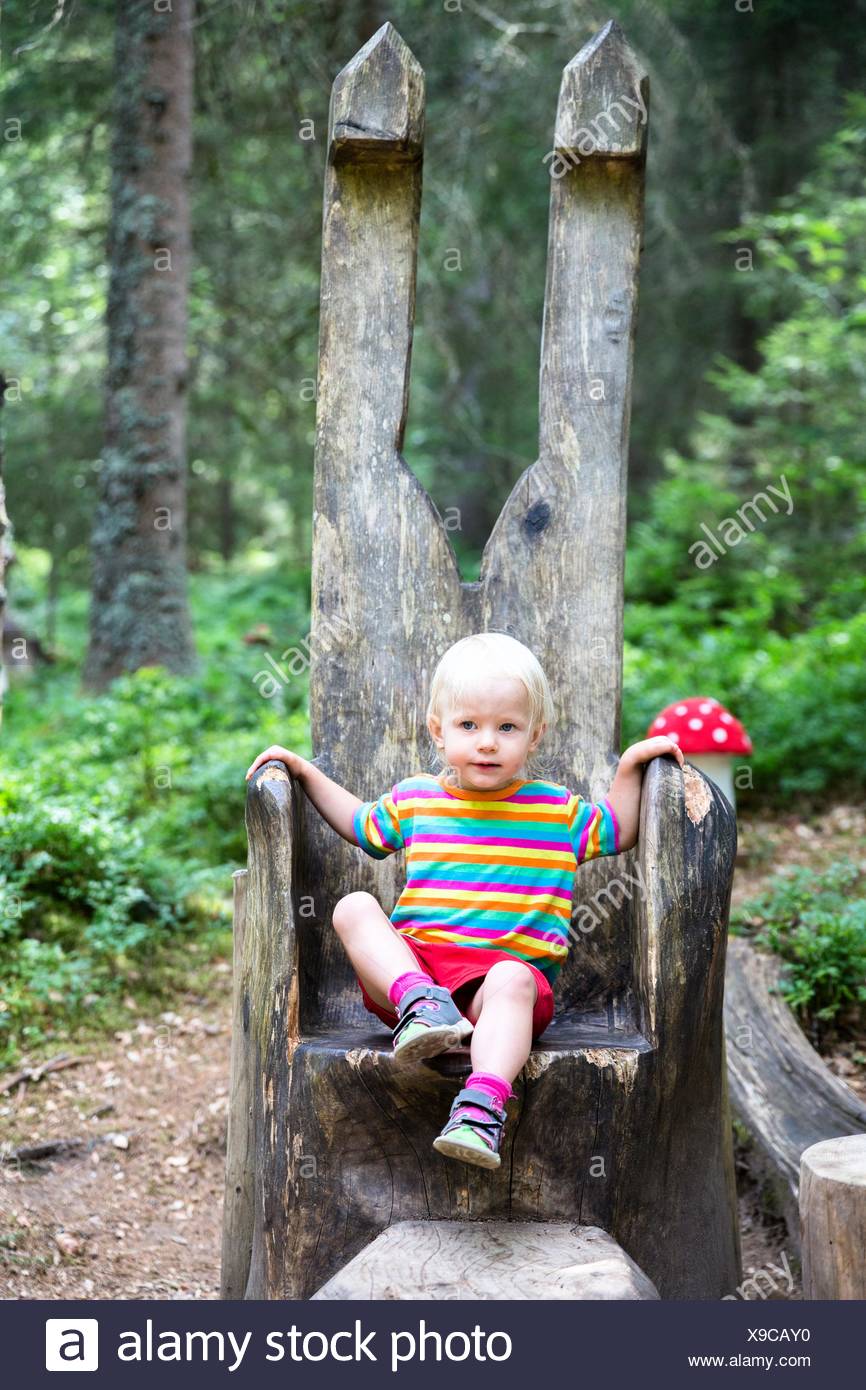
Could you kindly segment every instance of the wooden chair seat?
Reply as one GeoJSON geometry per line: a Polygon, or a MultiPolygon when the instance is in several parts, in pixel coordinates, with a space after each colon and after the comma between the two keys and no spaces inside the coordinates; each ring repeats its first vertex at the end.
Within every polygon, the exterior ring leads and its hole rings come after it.
{"type": "MultiPolygon", "coordinates": [[[[531,1059],[556,1054],[605,1050],[639,1052],[651,1051],[651,1044],[639,1030],[634,1020],[624,1019],[614,1022],[612,1005],[605,1009],[600,1007],[592,1010],[568,1009],[556,1014],[542,1036],[533,1045],[531,1059]]],[[[392,1052],[390,1035],[385,1024],[366,1027],[363,1023],[336,1031],[324,1028],[312,1029],[305,1033],[303,1043],[304,1047],[343,1053],[353,1050],[369,1051],[384,1063],[390,1061],[392,1052]]],[[[458,1078],[471,1073],[470,1046],[464,1044],[422,1064],[441,1075],[458,1078]]]]}
{"type": "Polygon", "coordinates": [[[546,1300],[622,1300],[659,1299],[654,1285],[609,1234],[597,1227],[558,1223],[490,1221],[404,1221],[393,1224],[311,1296],[315,1300],[411,1299],[546,1300]]]}

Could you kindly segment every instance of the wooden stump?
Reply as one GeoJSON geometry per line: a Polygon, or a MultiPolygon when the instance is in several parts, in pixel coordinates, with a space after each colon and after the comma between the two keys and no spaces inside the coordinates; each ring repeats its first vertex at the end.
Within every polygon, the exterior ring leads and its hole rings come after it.
{"type": "Polygon", "coordinates": [[[597,1227],[560,1223],[444,1220],[440,1221],[403,1221],[390,1226],[311,1296],[315,1300],[356,1300],[363,1299],[508,1300],[517,1299],[558,1300],[618,1300],[659,1299],[654,1284],[608,1233],[597,1227]]]}
{"type": "Polygon", "coordinates": [[[866,1133],[829,1139],[812,1145],[802,1155],[800,1165],[800,1213],[803,1262],[803,1295],[805,1299],[830,1300],[866,1300],[866,1133]]]}

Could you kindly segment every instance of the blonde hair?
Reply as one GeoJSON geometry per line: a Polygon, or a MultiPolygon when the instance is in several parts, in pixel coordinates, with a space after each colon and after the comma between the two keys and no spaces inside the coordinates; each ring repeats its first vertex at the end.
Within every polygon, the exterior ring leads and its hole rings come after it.
{"type": "MultiPolygon", "coordinates": [[[[507,634],[499,632],[483,632],[463,638],[452,645],[440,659],[433,674],[427,710],[427,721],[434,717],[444,724],[447,713],[463,700],[482,681],[490,677],[515,678],[523,684],[528,697],[530,730],[533,734],[542,723],[546,724],[546,733],[551,732],[555,717],[553,701],[547,678],[537,658],[524,644],[507,634]]],[[[540,743],[526,758],[525,767],[529,780],[544,776],[550,759],[541,753],[540,743]]],[[[450,767],[431,737],[434,761],[440,768],[450,772],[450,767]]]]}

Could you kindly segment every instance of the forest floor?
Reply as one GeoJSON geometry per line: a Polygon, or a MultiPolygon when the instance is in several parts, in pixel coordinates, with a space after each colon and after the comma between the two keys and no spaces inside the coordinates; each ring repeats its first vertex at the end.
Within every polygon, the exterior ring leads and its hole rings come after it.
{"type": "MultiPolygon", "coordinates": [[[[80,1064],[20,1083],[0,1096],[0,1132],[12,1147],[75,1137],[83,1142],[66,1156],[0,1165],[0,1296],[4,1299],[218,1299],[231,1020],[231,964],[224,958],[199,967],[189,990],[178,994],[171,1009],[148,1019],[137,1016],[134,1000],[128,999],[129,1026],[113,1035],[76,1039],[68,1050],[83,1057],[80,1064]]],[[[758,891],[777,868],[800,863],[819,870],[838,858],[862,856],[866,835],[866,807],[837,806],[810,825],[791,815],[772,820],[738,818],[739,849],[732,901],[737,906],[758,891]]],[[[786,1244],[785,1228],[767,1220],[745,1175],[738,1172],[743,1278],[767,1270],[777,1289],[766,1295],[766,1283],[732,1292],[741,1297],[802,1298],[798,1266],[786,1244]]],[[[866,1038],[841,1040],[825,1060],[866,1101],[866,1068],[851,1059],[866,1048],[866,1038]]]]}

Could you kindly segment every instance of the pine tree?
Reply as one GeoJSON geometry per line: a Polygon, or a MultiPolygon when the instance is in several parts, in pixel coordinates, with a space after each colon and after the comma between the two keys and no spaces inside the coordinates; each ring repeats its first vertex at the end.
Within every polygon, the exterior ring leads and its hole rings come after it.
{"type": "Polygon", "coordinates": [[[189,180],[192,146],[193,62],[192,23],[195,0],[118,0],[115,57],[116,73],[109,242],[108,355],[100,494],[92,536],[92,592],[89,649],[84,681],[92,688],[100,688],[122,671],[156,663],[186,673],[196,666],[186,589],[186,495],[187,295],[190,257],[189,180]]]}

